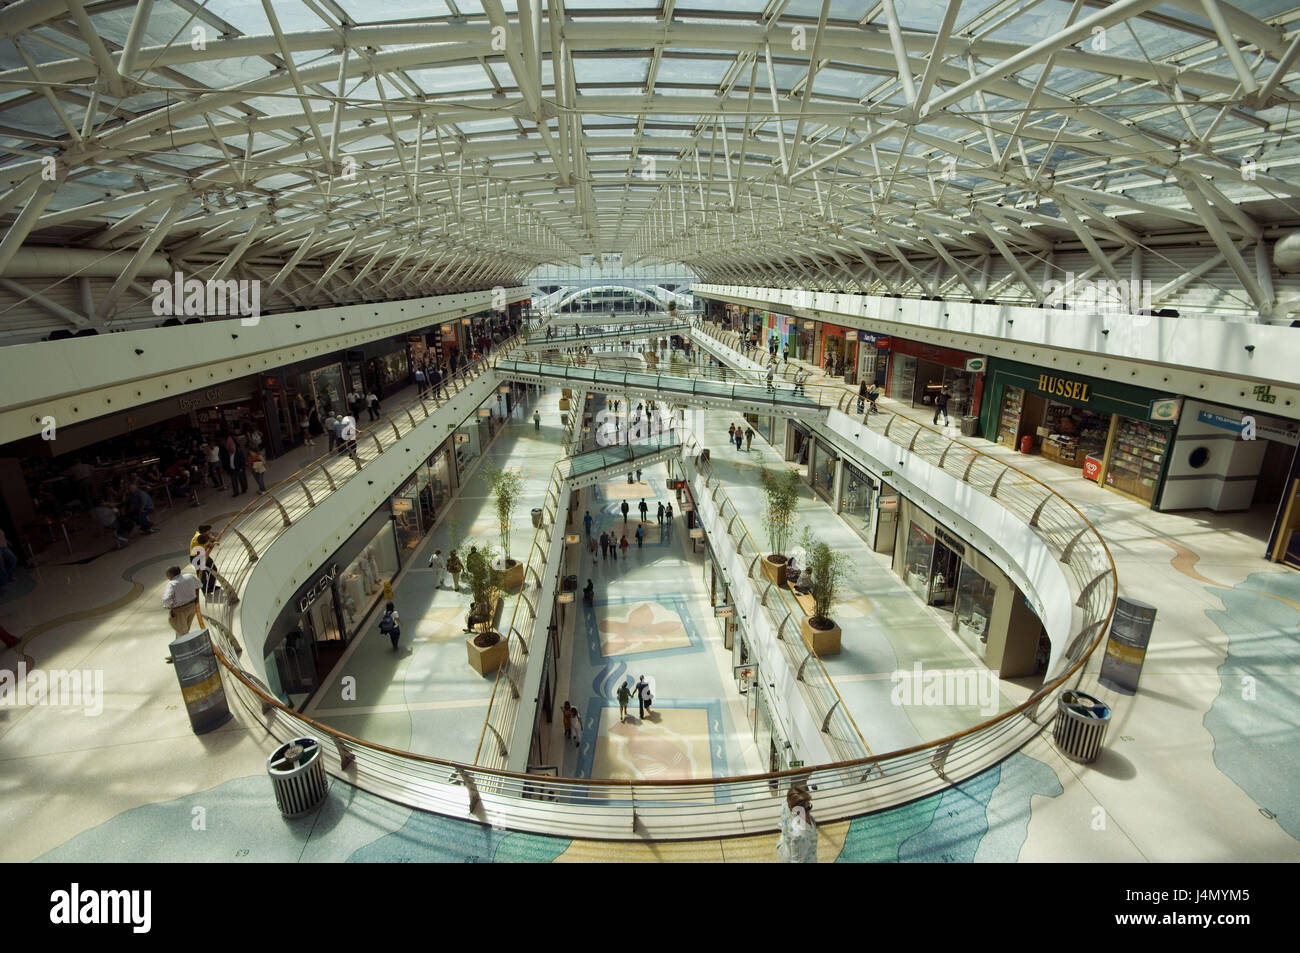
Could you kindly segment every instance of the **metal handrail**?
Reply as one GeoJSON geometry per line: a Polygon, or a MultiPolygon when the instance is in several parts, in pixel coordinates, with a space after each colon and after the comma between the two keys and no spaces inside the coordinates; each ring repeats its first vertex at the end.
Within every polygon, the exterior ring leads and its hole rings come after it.
{"type": "MultiPolygon", "coordinates": [[[[951,735],[887,753],[829,765],[732,778],[654,782],[545,778],[465,765],[375,745],[297,715],[237,663],[228,609],[215,618],[216,646],[223,665],[233,677],[232,694],[277,738],[288,738],[309,730],[332,740],[325,750],[330,769],[365,788],[415,806],[451,815],[505,824],[516,829],[571,836],[623,838],[717,836],[777,826],[783,785],[796,778],[811,783],[817,790],[819,816],[830,821],[910,801],[972,775],[1012,753],[1041,730],[1038,713],[1082,669],[1103,638],[1117,597],[1114,563],[1104,539],[1078,509],[1043,486],[1053,500],[1024,499],[1018,481],[1002,485],[1002,475],[1015,469],[1002,464],[995,475],[984,461],[972,458],[959,477],[998,501],[1057,548],[1081,594],[1076,602],[1086,617],[1064,654],[1065,669],[1018,707],[951,735]],[[1064,522],[1057,512],[1061,503],[1078,521],[1064,522]],[[747,807],[742,824],[736,806],[747,807]]],[[[282,531],[280,515],[267,506],[258,514],[271,526],[248,527],[257,539],[282,531]]],[[[913,451],[943,459],[930,438],[920,443],[912,433],[913,451]]],[[[233,591],[240,591],[252,568],[252,559],[240,568],[233,591]]],[[[952,475],[956,464],[949,458],[943,468],[952,475]]]]}
{"type": "MultiPolygon", "coordinates": [[[[787,660],[797,672],[806,657],[811,657],[815,661],[824,686],[829,689],[838,704],[822,704],[817,714],[820,721],[838,715],[846,719],[853,734],[868,756],[872,751],[835,686],[834,681],[816,650],[800,641],[809,656],[795,657],[794,644],[778,635],[786,652],[787,660]]],[[[718,507],[719,517],[725,517],[724,507],[730,506],[733,515],[726,528],[727,534],[736,539],[739,552],[743,552],[746,541],[751,555],[750,566],[756,567],[763,554],[734,502],[721,483],[721,479],[711,473],[705,480],[706,488],[715,478],[714,500],[719,493],[725,502],[718,507]],[[737,521],[740,525],[740,535],[736,534],[733,525],[737,521]]],[[[784,611],[784,618],[774,618],[773,630],[780,632],[785,618],[795,622],[803,615],[802,608],[797,615],[791,606],[789,597],[782,587],[774,586],[784,611]]],[[[701,445],[693,432],[687,440],[688,447],[693,442],[698,451],[701,445]]],[[[774,616],[765,600],[760,600],[762,607],[774,616]]],[[[757,584],[758,580],[750,568],[748,577],[757,584]]]]}
{"type": "MultiPolygon", "coordinates": [[[[520,654],[526,655],[531,652],[531,637],[525,641],[521,631],[516,628],[521,604],[530,615],[528,624],[535,622],[540,607],[534,608],[525,597],[528,587],[529,570],[533,568],[533,561],[539,552],[545,554],[545,547],[549,545],[555,522],[560,518],[560,502],[563,498],[560,468],[569,455],[577,425],[580,413],[571,407],[569,426],[565,441],[566,457],[553,464],[551,478],[548,482],[544,503],[554,494],[556,511],[550,524],[544,519],[535,529],[529,549],[529,555],[524,571],[524,582],[516,598],[509,623],[504,628],[503,636],[509,641],[512,633],[520,632],[520,654]],[[546,538],[545,543],[538,543],[544,530],[546,538]]],[[[503,726],[491,724],[493,713],[498,710],[495,705],[503,674],[520,662],[519,654],[512,659],[508,655],[506,663],[497,669],[473,764],[479,765],[485,739],[490,727],[501,733],[503,726]]],[[[512,721],[519,708],[515,705],[497,720],[512,721]]],[[[534,569],[534,573],[540,576],[540,572],[534,569]]]]}

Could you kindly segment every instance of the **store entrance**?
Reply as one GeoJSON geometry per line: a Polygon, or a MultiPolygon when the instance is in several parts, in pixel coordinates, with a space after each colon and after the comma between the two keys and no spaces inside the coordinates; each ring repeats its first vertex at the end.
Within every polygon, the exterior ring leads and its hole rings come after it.
{"type": "Polygon", "coordinates": [[[947,613],[952,614],[956,584],[962,563],[961,555],[946,545],[942,539],[935,539],[934,554],[929,576],[930,582],[926,603],[947,613]]]}
{"type": "Polygon", "coordinates": [[[317,686],[321,683],[341,657],[346,647],[346,636],[338,616],[334,593],[332,589],[314,602],[308,610],[306,621],[311,637],[317,677],[317,686]]]}

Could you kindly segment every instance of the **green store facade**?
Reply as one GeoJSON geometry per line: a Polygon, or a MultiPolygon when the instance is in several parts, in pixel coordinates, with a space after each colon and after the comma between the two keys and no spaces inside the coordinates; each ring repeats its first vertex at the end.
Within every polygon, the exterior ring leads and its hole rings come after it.
{"type": "Polygon", "coordinates": [[[1083,476],[1150,505],[1158,498],[1165,478],[1180,402],[1176,396],[1127,384],[999,359],[990,359],[986,379],[981,424],[985,438],[1018,450],[1027,449],[1063,465],[1080,469],[1083,476]]]}

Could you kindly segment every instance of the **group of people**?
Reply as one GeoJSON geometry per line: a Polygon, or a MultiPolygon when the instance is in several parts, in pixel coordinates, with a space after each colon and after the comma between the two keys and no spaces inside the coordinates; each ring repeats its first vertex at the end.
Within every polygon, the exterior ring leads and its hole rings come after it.
{"type": "MultiPolygon", "coordinates": [[[[205,626],[199,599],[201,593],[211,602],[216,600],[221,590],[217,569],[212,553],[217,544],[217,537],[211,524],[200,524],[192,535],[189,546],[191,573],[186,573],[178,566],[171,566],[165,572],[166,581],[161,604],[168,613],[169,624],[178,638],[191,631],[196,620],[201,628],[205,626]]],[[[235,605],[240,600],[231,593],[225,595],[228,605],[235,605]]],[[[164,660],[171,664],[174,660],[170,655],[164,660]]],[[[236,652],[243,651],[236,645],[236,652]]]]}
{"type": "Polygon", "coordinates": [[[728,428],[729,438],[729,443],[734,443],[738,452],[742,449],[742,441],[744,444],[744,449],[747,453],[751,448],[753,438],[755,433],[753,429],[749,427],[741,428],[732,423],[728,428]]]}

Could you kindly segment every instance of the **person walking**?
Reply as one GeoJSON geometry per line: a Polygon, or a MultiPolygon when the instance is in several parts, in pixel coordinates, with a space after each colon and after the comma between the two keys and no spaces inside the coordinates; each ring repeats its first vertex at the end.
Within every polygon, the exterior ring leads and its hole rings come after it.
{"type": "Polygon", "coordinates": [[[878,386],[873,383],[867,393],[866,398],[869,403],[869,414],[876,414],[880,413],[877,406],[877,402],[880,394],[878,386]]]}
{"type": "Polygon", "coordinates": [[[641,549],[643,545],[643,541],[645,534],[643,526],[639,524],[635,532],[635,536],[637,544],[637,548],[641,549]]]}
{"type": "Polygon", "coordinates": [[[647,712],[651,711],[651,704],[653,700],[653,696],[649,684],[644,675],[639,675],[635,690],[639,704],[639,719],[645,720],[647,712]]]}
{"type": "Polygon", "coordinates": [[[610,547],[608,533],[602,532],[600,539],[600,543],[602,555],[602,561],[607,561],[609,557],[609,545],[610,547]]]}
{"type": "Polygon", "coordinates": [[[562,706],[562,717],[564,728],[564,736],[566,740],[572,738],[572,720],[574,710],[566,699],[562,706]]]}
{"type": "Polygon", "coordinates": [[[589,604],[594,604],[594,584],[593,579],[589,578],[586,586],[583,591],[584,603],[589,604]]]}
{"type": "Polygon", "coordinates": [[[734,438],[737,451],[740,452],[742,448],[743,436],[742,430],[738,427],[734,433],[734,438]]]}
{"type": "Polygon", "coordinates": [[[674,515],[672,506],[670,501],[666,506],[665,517],[667,522],[671,524],[674,515]]]}
{"type": "Polygon", "coordinates": [[[782,363],[784,364],[788,363],[789,357],[789,349],[788,344],[782,348],[782,363]]]}
{"type": "Polygon", "coordinates": [[[357,431],[356,422],[352,416],[345,416],[340,423],[340,441],[347,453],[353,460],[357,460],[357,446],[356,441],[357,431]]]}
{"type": "Polygon", "coordinates": [[[208,471],[208,475],[215,489],[224,489],[224,482],[222,478],[221,450],[215,440],[201,445],[204,453],[208,471]]]}
{"type": "Polygon", "coordinates": [[[665,510],[664,503],[659,502],[657,512],[657,521],[661,526],[664,522],[665,510]]]}
{"type": "Polygon", "coordinates": [[[400,618],[393,602],[388,600],[385,610],[379,624],[379,631],[390,636],[393,650],[397,650],[400,637],[400,618]]]}
{"type": "Polygon", "coordinates": [[[593,520],[589,510],[585,512],[583,520],[585,531],[585,535],[590,538],[593,520]]]}
{"type": "MultiPolygon", "coordinates": [[[[162,600],[162,604],[169,614],[169,623],[178,638],[189,633],[198,612],[199,600],[200,582],[196,575],[184,575],[179,567],[173,566],[166,570],[167,581],[162,600]]],[[[169,655],[166,661],[173,661],[169,655]]]]}
{"type": "Polygon", "coordinates": [[[818,831],[812,817],[812,807],[811,796],[806,786],[801,782],[795,782],[787,793],[786,803],[783,809],[779,837],[776,848],[779,859],[786,863],[817,863],[817,853],[818,831]]]}
{"type": "Polygon", "coordinates": [[[575,748],[581,749],[583,725],[581,716],[576,706],[570,707],[572,727],[572,736],[575,743],[575,748]]]}
{"type": "Polygon", "coordinates": [[[735,427],[734,423],[729,425],[728,432],[728,440],[729,444],[734,443],[735,439],[735,427]]]}
{"type": "Polygon", "coordinates": [[[463,564],[454,549],[450,550],[446,562],[446,570],[452,575],[454,591],[459,592],[459,579],[464,569],[463,564]]]}
{"type": "Polygon", "coordinates": [[[639,466],[636,471],[636,479],[638,483],[642,481],[642,470],[639,466]]]}
{"type": "Polygon", "coordinates": [[[935,397],[935,413],[932,423],[937,424],[941,414],[944,420],[944,427],[948,426],[950,421],[947,412],[947,408],[949,400],[949,394],[948,389],[945,385],[935,397]]]}
{"type": "Polygon", "coordinates": [[[775,391],[774,382],[775,367],[774,364],[769,364],[766,377],[766,388],[770,391],[775,391]]]}
{"type": "Polygon", "coordinates": [[[620,712],[620,722],[626,721],[628,703],[632,696],[632,691],[626,680],[620,682],[616,694],[620,712]]]}
{"type": "Polygon", "coordinates": [[[380,416],[380,402],[378,397],[371,391],[367,396],[367,409],[370,421],[378,420],[380,416]]]}
{"type": "Polygon", "coordinates": [[[441,550],[435,550],[428,562],[428,567],[434,570],[435,588],[439,590],[443,588],[443,582],[445,567],[445,562],[442,556],[441,550]]]}
{"type": "Polygon", "coordinates": [[[641,521],[646,521],[648,512],[648,506],[644,498],[642,498],[638,507],[640,514],[641,521]]]}
{"type": "Polygon", "coordinates": [[[300,421],[301,434],[303,445],[311,447],[315,445],[312,436],[311,427],[309,418],[304,416],[300,421]]]}
{"type": "Polygon", "coordinates": [[[596,554],[598,545],[597,540],[593,537],[589,537],[589,542],[588,547],[594,564],[597,560],[596,554]]]}
{"type": "Polygon", "coordinates": [[[867,384],[864,379],[860,384],[858,392],[857,412],[863,414],[868,393],[868,389],[867,384]]]}
{"type": "Polygon", "coordinates": [[[540,430],[540,426],[541,418],[539,410],[535,410],[533,417],[535,425],[535,430],[539,432],[540,430]]]}
{"type": "Polygon", "coordinates": [[[618,545],[620,550],[621,550],[623,559],[626,560],[627,551],[629,544],[626,534],[623,534],[618,545]]]}
{"type": "Polygon", "coordinates": [[[745,429],[746,453],[751,450],[754,433],[753,429],[748,427],[745,429]]]}
{"type": "Polygon", "coordinates": [[[808,374],[806,370],[801,368],[796,374],[794,381],[793,394],[800,396],[806,396],[804,386],[808,378],[808,374]]]}
{"type": "Polygon", "coordinates": [[[235,444],[232,450],[229,445],[222,452],[222,464],[229,478],[232,488],[232,498],[237,497],[248,491],[247,478],[247,458],[244,450],[235,444]]]}
{"type": "Polygon", "coordinates": [[[343,445],[343,425],[344,417],[341,415],[332,415],[330,422],[332,436],[331,445],[331,449],[337,449],[343,445]]]}
{"type": "Polygon", "coordinates": [[[630,507],[625,499],[621,505],[621,510],[625,525],[627,524],[630,507]]]}
{"type": "Polygon", "coordinates": [[[259,488],[258,493],[261,494],[266,492],[265,481],[266,464],[262,456],[257,450],[249,450],[247,454],[248,460],[256,482],[259,488]]]}

